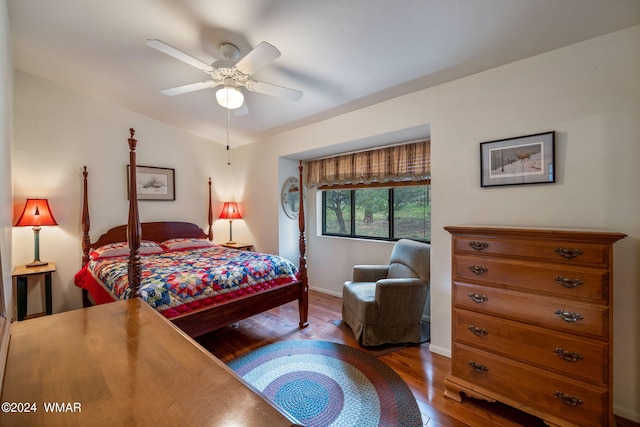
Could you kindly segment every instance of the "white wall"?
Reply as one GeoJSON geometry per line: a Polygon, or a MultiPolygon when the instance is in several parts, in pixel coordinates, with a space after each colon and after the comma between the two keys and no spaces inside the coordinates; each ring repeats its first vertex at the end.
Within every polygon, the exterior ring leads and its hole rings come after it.
{"type": "Polygon", "coordinates": [[[12,213],[10,208],[12,199],[11,162],[12,109],[13,95],[13,71],[11,53],[9,28],[6,1],[0,1],[0,204],[1,208],[0,213],[0,292],[4,292],[4,298],[8,316],[11,317],[12,309],[12,279],[11,274],[12,270],[11,257],[12,220],[12,213]]]}
{"type": "MultiPolygon", "coordinates": [[[[175,168],[176,201],[144,201],[140,203],[140,217],[142,221],[164,220],[177,218],[207,227],[208,177],[213,178],[215,216],[221,208],[219,201],[229,178],[224,147],[113,105],[105,105],[65,88],[21,72],[15,72],[15,140],[12,163],[14,171],[14,215],[19,215],[27,197],[47,198],[59,226],[43,228],[40,234],[40,258],[45,261],[56,261],[58,270],[53,276],[53,312],[81,308],[80,290],[73,283],[73,276],[81,266],[81,227],[82,167],[87,165],[89,174],[89,206],[91,214],[92,241],[112,226],[126,223],[128,205],[126,187],[126,166],[129,162],[128,146],[129,128],[136,129],[138,165],[175,168]]],[[[14,228],[13,239],[13,266],[23,264],[33,260],[33,233],[30,227],[14,228]]],[[[227,240],[228,222],[216,221],[214,231],[217,237],[227,240]]],[[[28,301],[41,302],[40,292],[28,301]]]]}
{"type": "MultiPolygon", "coordinates": [[[[345,144],[412,127],[431,126],[432,146],[432,217],[431,350],[450,355],[450,278],[450,237],[443,227],[447,225],[473,223],[504,225],[602,228],[625,233],[629,236],[614,247],[614,403],[615,413],[640,422],[640,339],[636,330],[640,322],[640,221],[640,200],[637,186],[640,181],[640,84],[640,27],[635,27],[405,96],[275,137],[237,150],[241,173],[260,173],[261,179],[250,184],[247,204],[265,214],[251,218],[249,225],[262,246],[266,247],[279,236],[276,230],[279,189],[279,172],[262,165],[277,164],[279,158],[308,158],[321,147],[344,151],[345,144]],[[486,188],[479,187],[479,142],[525,135],[552,130],[557,132],[557,184],[486,188]]],[[[339,296],[342,282],[350,277],[352,265],[361,262],[384,262],[389,256],[390,244],[323,237],[316,235],[315,197],[307,193],[309,278],[311,286],[339,296]]]]}

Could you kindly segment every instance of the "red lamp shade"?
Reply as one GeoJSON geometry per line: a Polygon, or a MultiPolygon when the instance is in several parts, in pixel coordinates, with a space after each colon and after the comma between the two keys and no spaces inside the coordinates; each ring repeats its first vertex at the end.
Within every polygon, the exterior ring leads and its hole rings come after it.
{"type": "Polygon", "coordinates": [[[243,219],[239,212],[236,202],[225,202],[222,210],[220,214],[219,219],[225,219],[229,220],[230,232],[230,238],[227,244],[234,244],[232,236],[232,221],[235,219],[243,219]]]}
{"type": "Polygon", "coordinates": [[[243,219],[239,212],[236,202],[225,202],[219,217],[219,219],[226,219],[230,220],[239,219],[243,219]]]}
{"type": "Polygon", "coordinates": [[[15,226],[32,226],[34,227],[58,225],[54,218],[48,203],[48,199],[27,199],[23,212],[15,224],[15,226]]]}

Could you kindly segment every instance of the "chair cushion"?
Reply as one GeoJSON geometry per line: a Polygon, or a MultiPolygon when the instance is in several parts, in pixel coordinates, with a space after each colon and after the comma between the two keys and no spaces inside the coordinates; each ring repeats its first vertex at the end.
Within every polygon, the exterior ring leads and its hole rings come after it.
{"type": "Polygon", "coordinates": [[[392,279],[409,278],[419,278],[418,273],[408,266],[400,262],[393,262],[389,266],[388,274],[386,278],[392,279]]]}

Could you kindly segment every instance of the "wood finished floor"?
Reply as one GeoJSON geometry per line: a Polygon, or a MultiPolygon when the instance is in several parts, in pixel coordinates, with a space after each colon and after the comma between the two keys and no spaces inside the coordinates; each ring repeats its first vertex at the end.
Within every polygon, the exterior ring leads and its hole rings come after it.
{"type": "MultiPolygon", "coordinates": [[[[464,397],[461,404],[444,397],[443,379],[450,369],[450,359],[428,351],[429,343],[420,345],[408,346],[378,357],[400,375],[412,390],[422,413],[424,426],[433,427],[449,426],[454,427],[470,426],[474,427],[513,426],[539,427],[547,426],[541,420],[498,403],[491,403],[464,397]]],[[[359,346],[350,334],[344,333],[332,321],[341,319],[341,299],[318,292],[310,291],[309,320],[310,326],[302,331],[298,329],[297,303],[291,303],[245,320],[231,327],[224,328],[199,338],[201,344],[222,361],[227,362],[260,347],[280,341],[300,339],[322,340],[335,342],[366,350],[359,346]]],[[[617,418],[617,427],[640,427],[640,424],[617,418]]]]}

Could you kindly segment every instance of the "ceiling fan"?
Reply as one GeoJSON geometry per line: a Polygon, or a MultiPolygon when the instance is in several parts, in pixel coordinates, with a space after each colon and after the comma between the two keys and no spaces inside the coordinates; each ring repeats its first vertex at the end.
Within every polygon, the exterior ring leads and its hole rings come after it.
{"type": "Polygon", "coordinates": [[[221,86],[216,93],[216,98],[219,104],[228,109],[238,109],[242,108],[247,112],[243,94],[238,88],[243,87],[251,91],[298,102],[304,94],[300,91],[264,82],[252,80],[250,76],[282,55],[277,48],[266,42],[262,42],[240,60],[240,51],[235,45],[228,43],[220,44],[220,51],[225,58],[209,65],[157,39],[148,39],[145,44],[201,70],[210,75],[211,79],[204,81],[161,90],[162,94],[170,96],[183,94],[199,90],[221,86]]]}

